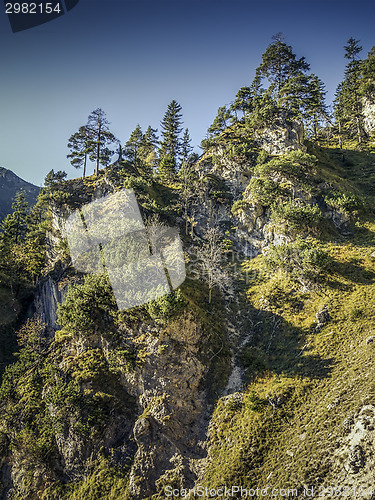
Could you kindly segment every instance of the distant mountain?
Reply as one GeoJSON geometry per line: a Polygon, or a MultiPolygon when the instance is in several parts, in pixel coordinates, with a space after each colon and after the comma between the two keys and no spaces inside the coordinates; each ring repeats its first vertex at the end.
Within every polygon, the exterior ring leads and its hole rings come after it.
{"type": "Polygon", "coordinates": [[[0,167],[0,221],[4,219],[12,210],[12,204],[18,191],[23,190],[26,194],[26,198],[29,204],[30,205],[34,205],[41,188],[23,180],[11,171],[3,167],[0,167]]]}

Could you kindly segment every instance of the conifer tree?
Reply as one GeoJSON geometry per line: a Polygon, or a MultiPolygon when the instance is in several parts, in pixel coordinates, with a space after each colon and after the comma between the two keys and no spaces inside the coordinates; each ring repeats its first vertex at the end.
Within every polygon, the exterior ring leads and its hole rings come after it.
{"type": "Polygon", "coordinates": [[[83,173],[82,177],[85,178],[86,173],[87,159],[89,154],[92,153],[94,144],[93,143],[93,137],[89,129],[85,126],[81,126],[78,131],[69,138],[68,147],[71,152],[66,158],[71,158],[71,164],[76,168],[81,168],[83,165],[83,173]]]}
{"type": "Polygon", "coordinates": [[[299,77],[309,70],[309,66],[304,57],[297,59],[293,51],[291,46],[287,45],[283,39],[282,34],[278,33],[273,38],[274,42],[268,47],[262,57],[262,62],[256,71],[256,78],[266,78],[272,87],[273,94],[276,99],[281,98],[283,94],[283,87],[290,79],[299,77]]]}
{"type": "Polygon", "coordinates": [[[251,112],[253,108],[253,97],[252,92],[250,87],[241,87],[237,93],[234,101],[231,108],[237,115],[237,111],[241,111],[244,119],[246,114],[251,112]]]}
{"type": "Polygon", "coordinates": [[[181,151],[181,143],[180,134],[182,130],[182,122],[181,120],[182,116],[181,112],[182,108],[176,100],[172,100],[168,107],[161,123],[161,128],[162,140],[160,146],[160,158],[162,159],[168,156],[172,158],[176,166],[177,167],[181,151]]]}
{"type": "Polygon", "coordinates": [[[158,163],[157,146],[158,148],[159,140],[157,134],[157,129],[153,129],[150,125],[143,136],[139,150],[139,155],[141,159],[147,170],[151,173],[157,167],[158,163]]]}
{"type": "Polygon", "coordinates": [[[3,242],[6,244],[18,244],[23,238],[26,232],[28,211],[28,202],[26,201],[25,192],[21,190],[18,192],[12,205],[12,213],[8,214],[1,224],[3,242]]]}
{"type": "Polygon", "coordinates": [[[153,151],[155,151],[159,143],[159,140],[157,134],[157,129],[154,129],[150,126],[149,125],[143,137],[142,144],[142,150],[144,155],[146,155],[153,151]]]}
{"type": "Polygon", "coordinates": [[[95,162],[96,166],[95,172],[98,176],[100,164],[101,165],[107,166],[114,151],[108,146],[112,146],[118,143],[118,139],[109,131],[109,121],[107,120],[105,112],[101,109],[97,108],[89,115],[86,127],[91,135],[92,137],[92,147],[90,151],[90,160],[95,162]]]}
{"type": "Polygon", "coordinates": [[[279,107],[286,109],[295,116],[301,118],[304,111],[304,104],[308,88],[308,78],[306,74],[310,67],[303,56],[298,59],[294,53],[291,46],[286,44],[282,37],[281,32],[273,37],[273,43],[266,50],[262,57],[262,64],[257,68],[254,83],[259,87],[262,80],[266,79],[269,83],[268,90],[272,97],[279,107]]]}
{"type": "Polygon", "coordinates": [[[228,124],[229,123],[227,123],[231,116],[230,110],[227,109],[226,106],[222,106],[224,107],[219,107],[218,110],[217,114],[212,124],[208,129],[208,133],[209,133],[211,137],[217,136],[218,135],[227,128],[228,124]]]}
{"type": "Polygon", "coordinates": [[[182,139],[181,149],[181,153],[182,163],[185,163],[188,159],[190,155],[193,150],[193,148],[191,145],[191,140],[188,128],[186,128],[182,139]]]}
{"type": "Polygon", "coordinates": [[[136,167],[138,163],[139,156],[138,152],[142,145],[143,138],[143,134],[141,128],[138,123],[135,129],[134,129],[125,145],[125,156],[132,162],[133,162],[136,167]]]}
{"type": "Polygon", "coordinates": [[[362,49],[358,41],[351,37],[348,41],[345,47],[345,58],[349,60],[346,68],[344,81],[340,83],[336,91],[335,104],[335,116],[339,126],[339,134],[342,130],[350,137],[357,136],[360,143],[364,134],[362,126],[362,108],[360,95],[361,75],[361,62],[358,56],[362,49]]]}
{"type": "Polygon", "coordinates": [[[162,139],[159,152],[160,159],[159,172],[163,177],[174,177],[175,174],[179,165],[181,150],[181,143],[180,134],[182,130],[182,120],[181,107],[177,101],[172,100],[168,107],[161,123],[161,129],[162,139]]]}
{"type": "Polygon", "coordinates": [[[361,96],[367,95],[371,94],[375,92],[375,46],[373,46],[371,50],[368,54],[368,58],[362,61],[361,68],[361,72],[362,78],[360,92],[361,96]]]}
{"type": "Polygon", "coordinates": [[[46,188],[50,188],[64,181],[68,174],[64,171],[60,171],[54,172],[53,168],[51,171],[49,171],[45,178],[44,185],[46,188]]]}
{"type": "Polygon", "coordinates": [[[308,83],[308,89],[306,98],[305,113],[305,117],[310,124],[312,129],[313,138],[316,141],[318,137],[318,128],[319,124],[326,115],[327,117],[327,108],[325,102],[325,98],[326,92],[324,84],[316,75],[312,74],[309,78],[308,83]]]}

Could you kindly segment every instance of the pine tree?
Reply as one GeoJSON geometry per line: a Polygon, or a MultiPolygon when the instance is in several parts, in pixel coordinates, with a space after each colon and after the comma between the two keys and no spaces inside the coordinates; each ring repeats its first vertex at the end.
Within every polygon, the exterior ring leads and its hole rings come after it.
{"type": "Polygon", "coordinates": [[[8,214],[1,224],[2,236],[3,242],[6,244],[18,244],[24,237],[27,225],[28,207],[24,191],[19,191],[16,196],[12,206],[12,213],[8,214]]]}
{"type": "Polygon", "coordinates": [[[315,75],[313,73],[309,78],[308,85],[305,108],[305,117],[311,126],[314,140],[316,141],[318,137],[318,128],[319,124],[327,115],[327,108],[325,102],[325,98],[326,92],[324,83],[315,75]]]}
{"type": "Polygon", "coordinates": [[[188,128],[186,128],[182,139],[181,149],[181,153],[182,163],[184,164],[188,159],[190,155],[193,150],[193,148],[191,145],[191,139],[190,137],[188,128]]]}
{"type": "Polygon", "coordinates": [[[182,130],[181,112],[182,108],[175,100],[172,100],[168,107],[161,123],[161,130],[162,138],[159,155],[161,160],[159,169],[176,173],[179,163],[181,151],[181,143],[180,134],[182,130]]]}
{"type": "Polygon", "coordinates": [[[159,144],[159,140],[157,134],[157,129],[154,129],[149,125],[146,131],[142,138],[141,145],[138,152],[144,166],[148,173],[152,173],[158,164],[158,160],[157,149],[159,144]]]}
{"type": "Polygon", "coordinates": [[[92,149],[89,156],[90,160],[95,162],[96,166],[95,173],[99,175],[99,165],[107,166],[114,151],[107,146],[118,144],[118,139],[109,131],[109,121],[107,120],[105,112],[101,109],[97,108],[89,115],[86,127],[91,135],[92,137],[92,149]]]}
{"type": "Polygon", "coordinates": [[[375,46],[373,46],[371,50],[368,54],[368,58],[362,61],[361,67],[362,83],[361,81],[360,95],[364,96],[375,93],[375,46]]]}
{"type": "Polygon", "coordinates": [[[253,109],[253,95],[252,91],[250,87],[241,87],[237,93],[234,101],[231,108],[236,114],[236,120],[238,121],[237,111],[241,111],[244,119],[246,114],[250,113],[253,109]]]}
{"type": "Polygon", "coordinates": [[[266,78],[272,87],[274,96],[277,100],[283,96],[283,87],[290,79],[299,77],[309,70],[309,66],[304,57],[297,59],[291,47],[284,42],[280,32],[273,37],[274,42],[268,47],[262,57],[262,62],[256,71],[256,78],[266,78]]]}
{"type": "Polygon", "coordinates": [[[208,129],[208,132],[211,137],[213,137],[217,136],[223,131],[227,128],[228,124],[229,123],[227,123],[231,116],[230,110],[227,109],[226,106],[222,106],[224,107],[219,107],[218,110],[217,114],[212,124],[208,129]]]}
{"type": "Polygon", "coordinates": [[[138,123],[135,129],[134,129],[125,145],[125,155],[136,167],[138,164],[139,156],[138,152],[142,145],[143,138],[143,134],[141,128],[138,123]]]}
{"type": "Polygon", "coordinates": [[[71,152],[66,158],[71,158],[71,164],[76,168],[81,168],[83,165],[83,178],[85,178],[86,173],[87,159],[88,155],[93,152],[93,137],[89,129],[85,126],[81,126],[77,132],[71,136],[68,143],[68,147],[71,152]]]}
{"type": "Polygon", "coordinates": [[[345,47],[345,58],[349,60],[346,68],[344,81],[340,83],[336,91],[335,104],[335,116],[339,126],[339,134],[342,130],[350,137],[357,136],[360,143],[364,134],[362,126],[362,108],[360,94],[361,78],[361,72],[362,64],[358,57],[362,49],[358,41],[351,37],[348,41],[345,47]]]}
{"type": "Polygon", "coordinates": [[[284,42],[281,32],[273,37],[274,42],[268,47],[262,57],[262,64],[257,68],[254,83],[259,86],[262,80],[266,79],[269,83],[268,90],[278,106],[287,110],[297,117],[301,117],[303,112],[304,102],[308,88],[308,78],[306,74],[310,67],[304,57],[297,59],[291,47],[284,42]]]}
{"type": "Polygon", "coordinates": [[[45,178],[44,185],[46,188],[50,188],[59,184],[63,181],[64,181],[68,174],[64,171],[58,171],[55,173],[53,169],[49,171],[45,178]]]}

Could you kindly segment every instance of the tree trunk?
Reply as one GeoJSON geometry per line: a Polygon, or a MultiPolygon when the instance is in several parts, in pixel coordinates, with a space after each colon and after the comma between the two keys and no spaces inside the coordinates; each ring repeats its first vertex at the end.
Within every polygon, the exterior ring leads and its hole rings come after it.
{"type": "Polygon", "coordinates": [[[361,131],[360,127],[359,118],[360,117],[356,116],[357,128],[358,140],[360,144],[361,142],[361,131]]]}
{"type": "Polygon", "coordinates": [[[99,119],[98,122],[98,126],[97,145],[97,149],[96,168],[96,176],[100,175],[99,174],[99,168],[100,150],[101,131],[101,124],[99,119]]]}
{"type": "Polygon", "coordinates": [[[341,123],[340,119],[338,119],[339,135],[339,146],[341,151],[343,149],[342,146],[341,129],[341,123]]]}

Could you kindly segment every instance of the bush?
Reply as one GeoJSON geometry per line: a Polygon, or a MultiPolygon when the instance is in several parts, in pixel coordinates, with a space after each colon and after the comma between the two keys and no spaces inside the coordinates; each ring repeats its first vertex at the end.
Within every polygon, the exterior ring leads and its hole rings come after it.
{"type": "Polygon", "coordinates": [[[268,270],[272,271],[282,270],[291,278],[300,283],[305,287],[309,289],[314,289],[323,276],[323,273],[329,270],[332,262],[330,256],[317,245],[315,241],[311,240],[303,240],[298,237],[295,242],[273,246],[265,256],[263,262],[268,270]]]}
{"type": "Polygon", "coordinates": [[[253,177],[250,181],[249,186],[247,187],[245,195],[250,194],[251,198],[253,202],[259,203],[264,206],[269,206],[277,200],[281,196],[285,194],[285,190],[278,184],[272,180],[268,178],[257,178],[253,177]]]}
{"type": "Polygon", "coordinates": [[[107,275],[96,275],[86,275],[83,284],[70,287],[67,294],[64,304],[59,305],[57,312],[58,324],[62,325],[65,330],[69,330],[73,333],[88,333],[107,330],[113,323],[113,321],[117,307],[111,286],[107,275]]]}
{"type": "Polygon", "coordinates": [[[349,215],[354,215],[365,210],[366,208],[366,204],[364,200],[360,197],[354,194],[348,193],[343,193],[336,191],[332,191],[324,195],[324,199],[327,204],[333,208],[341,211],[349,215]]]}
{"type": "Polygon", "coordinates": [[[234,202],[231,208],[231,213],[236,216],[237,214],[243,210],[245,210],[249,207],[249,203],[244,200],[238,200],[234,202]]]}
{"type": "Polygon", "coordinates": [[[258,164],[255,169],[255,173],[262,177],[269,178],[270,176],[275,177],[284,177],[291,181],[300,182],[307,190],[311,187],[305,183],[306,177],[311,176],[314,172],[317,161],[316,157],[298,150],[296,151],[292,151],[286,154],[281,157],[277,157],[266,163],[258,164]]]}
{"type": "Polygon", "coordinates": [[[310,232],[310,230],[317,228],[323,219],[322,213],[317,205],[297,205],[293,203],[291,200],[282,205],[272,205],[271,218],[272,222],[279,224],[287,224],[290,229],[299,230],[310,232]]]}
{"type": "Polygon", "coordinates": [[[163,296],[147,304],[147,309],[151,317],[157,319],[165,320],[179,313],[185,306],[186,302],[182,294],[180,288],[178,290],[163,296]]]}

